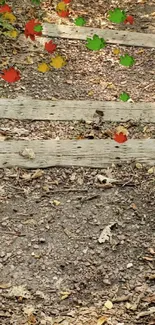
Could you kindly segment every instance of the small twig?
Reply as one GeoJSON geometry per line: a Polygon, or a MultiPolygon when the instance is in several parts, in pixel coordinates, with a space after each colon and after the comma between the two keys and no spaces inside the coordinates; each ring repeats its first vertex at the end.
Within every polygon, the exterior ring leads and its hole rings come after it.
{"type": "Polygon", "coordinates": [[[148,316],[154,313],[155,313],[155,307],[150,307],[148,311],[143,311],[139,313],[136,317],[138,319],[141,317],[148,316]]]}
{"type": "Polygon", "coordinates": [[[88,197],[84,197],[80,198],[81,202],[89,201],[97,198],[101,196],[98,194],[94,194],[88,197]]]}
{"type": "Polygon", "coordinates": [[[52,193],[57,193],[72,192],[88,192],[88,189],[74,189],[68,188],[70,189],[63,189],[49,190],[50,191],[42,195],[43,196],[45,196],[52,193]]]}
{"type": "Polygon", "coordinates": [[[0,231],[1,234],[6,234],[15,236],[20,237],[26,236],[26,234],[22,234],[17,232],[9,232],[2,230],[4,231],[0,231]]]}

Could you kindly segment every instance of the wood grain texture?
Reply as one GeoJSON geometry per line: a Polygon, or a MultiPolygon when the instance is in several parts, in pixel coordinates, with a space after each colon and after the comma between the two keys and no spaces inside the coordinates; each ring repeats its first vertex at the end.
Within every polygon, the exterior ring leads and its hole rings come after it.
{"type": "Polygon", "coordinates": [[[58,167],[80,166],[96,168],[104,168],[114,163],[122,163],[134,161],[151,165],[155,165],[155,139],[129,140],[123,144],[119,145],[115,141],[108,139],[110,140],[81,140],[77,141],[71,140],[45,140],[15,141],[16,140],[0,142],[0,168],[8,167],[8,168],[16,166],[24,168],[44,168],[57,166],[58,167]],[[36,158],[30,159],[19,154],[26,148],[33,150],[36,158]]]}
{"type": "Polygon", "coordinates": [[[71,39],[86,40],[88,36],[89,37],[92,37],[96,33],[99,37],[103,37],[107,43],[112,44],[131,46],[142,47],[149,47],[154,48],[155,46],[155,34],[140,33],[116,30],[108,29],[93,28],[87,27],[81,27],[73,26],[59,25],[47,23],[43,23],[43,36],[54,37],[58,37],[67,39],[71,39]]]}
{"type": "Polygon", "coordinates": [[[66,121],[77,120],[77,121],[82,119],[91,121],[97,116],[96,111],[97,109],[103,113],[103,120],[107,121],[116,122],[126,121],[130,119],[137,121],[150,122],[155,123],[155,103],[148,103],[143,102],[135,103],[129,103],[109,101],[105,102],[99,101],[89,101],[63,100],[52,101],[50,100],[40,100],[23,97],[23,98],[20,97],[16,99],[0,99],[0,118],[16,119],[41,120],[53,120],[66,121]]]}

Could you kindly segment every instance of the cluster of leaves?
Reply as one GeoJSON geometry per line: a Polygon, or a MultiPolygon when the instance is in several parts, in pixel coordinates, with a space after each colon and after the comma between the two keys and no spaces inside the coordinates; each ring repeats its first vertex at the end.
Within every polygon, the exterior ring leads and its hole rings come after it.
{"type": "MultiPolygon", "coordinates": [[[[12,12],[12,8],[5,3],[5,0],[0,0],[0,27],[5,35],[16,38],[19,35],[14,26],[16,19],[12,12]]],[[[35,41],[36,36],[42,36],[42,32],[43,28],[41,22],[35,19],[32,19],[26,23],[24,33],[26,38],[30,37],[29,38],[33,41],[35,41]]],[[[66,63],[65,59],[61,55],[57,54],[55,57],[51,58],[51,62],[48,64],[45,62],[40,63],[38,67],[38,71],[44,73],[50,70],[50,66],[51,66],[57,69],[62,68],[66,63]]],[[[117,8],[109,12],[109,20],[114,23],[128,23],[133,24],[134,20],[132,16],[126,16],[126,13],[118,8],[117,8]]],[[[106,43],[104,39],[95,34],[92,38],[87,38],[86,47],[90,50],[98,51],[106,47],[106,43]]],[[[10,69],[4,69],[1,74],[0,77],[6,81],[10,83],[18,81],[21,77],[20,72],[13,67],[8,68],[10,69]]],[[[56,11],[59,16],[64,18],[69,16],[69,10],[68,6],[71,0],[63,0],[56,5],[56,11]]],[[[114,136],[114,140],[120,143],[127,141],[127,137],[128,133],[126,129],[122,127],[118,127],[114,136]]],[[[135,62],[133,57],[127,54],[120,56],[119,63],[124,66],[128,67],[132,66],[135,62]]],[[[57,45],[51,40],[44,44],[44,48],[47,52],[51,54],[56,51],[57,45]]],[[[74,24],[78,26],[83,26],[86,24],[86,20],[82,17],[78,17],[74,20],[74,24]]],[[[130,99],[130,95],[124,92],[118,97],[125,102],[130,99]]],[[[33,5],[40,5],[43,0],[31,0],[33,5]]],[[[120,49],[114,49],[113,52],[116,55],[120,54],[120,49]]]]}

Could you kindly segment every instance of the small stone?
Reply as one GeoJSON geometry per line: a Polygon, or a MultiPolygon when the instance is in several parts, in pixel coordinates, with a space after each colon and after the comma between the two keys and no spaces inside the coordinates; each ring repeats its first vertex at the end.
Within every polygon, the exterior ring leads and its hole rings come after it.
{"type": "Polygon", "coordinates": [[[133,263],[128,263],[127,266],[127,268],[129,268],[133,267],[133,263]]]}

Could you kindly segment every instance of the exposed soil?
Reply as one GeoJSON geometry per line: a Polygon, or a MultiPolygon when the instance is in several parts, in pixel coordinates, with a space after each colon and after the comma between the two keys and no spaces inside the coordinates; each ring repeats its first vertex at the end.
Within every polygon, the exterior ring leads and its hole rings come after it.
{"type": "MultiPolygon", "coordinates": [[[[140,312],[148,310],[153,306],[154,282],[154,240],[153,236],[155,207],[154,202],[154,176],[148,173],[146,167],[139,170],[133,166],[113,167],[112,171],[103,171],[87,169],[47,169],[39,179],[35,179],[34,171],[27,171],[18,169],[1,171],[1,203],[0,208],[1,218],[0,227],[1,237],[0,241],[1,249],[0,259],[1,275],[2,324],[28,324],[29,316],[24,314],[24,309],[28,304],[34,307],[33,313],[39,324],[95,324],[99,316],[106,315],[109,320],[107,324],[152,324],[153,316],[141,316],[140,312]],[[98,188],[99,184],[95,176],[100,173],[119,180],[120,184],[109,188],[102,184],[102,188],[98,188]],[[103,229],[110,224],[112,237],[102,244],[97,241],[103,229]],[[10,291],[15,286],[24,286],[28,292],[25,298],[15,297],[10,291]],[[109,311],[103,306],[107,299],[113,302],[113,308],[109,311]],[[40,323],[48,317],[53,317],[53,323],[40,323]],[[57,322],[55,316],[64,316],[64,322],[57,322]],[[63,292],[67,292],[66,299],[62,300],[63,292]],[[56,199],[60,204],[54,203],[56,199]]],[[[21,294],[17,292],[17,296],[21,294]]]]}

